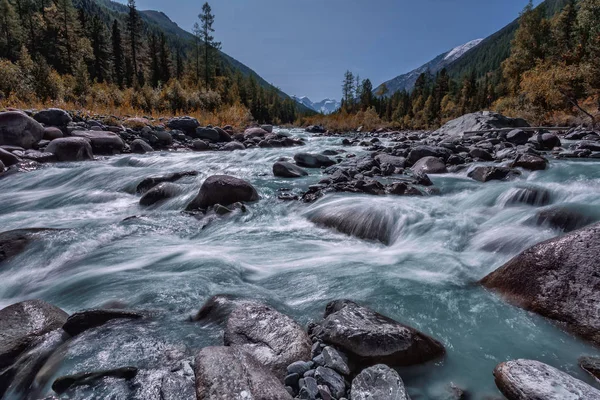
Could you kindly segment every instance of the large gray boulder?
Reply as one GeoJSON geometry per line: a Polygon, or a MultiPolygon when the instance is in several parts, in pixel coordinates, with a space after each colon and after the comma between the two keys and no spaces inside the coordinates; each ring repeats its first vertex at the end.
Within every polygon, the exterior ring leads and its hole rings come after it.
{"type": "Polygon", "coordinates": [[[273,164],[273,172],[274,176],[288,178],[296,178],[306,176],[309,174],[305,170],[295,165],[288,162],[280,161],[273,164]]]}
{"type": "Polygon", "coordinates": [[[352,400],[410,400],[405,388],[403,381],[397,372],[386,365],[380,364],[364,369],[353,379],[352,383],[350,396],[352,400]]]}
{"type": "Polygon", "coordinates": [[[437,157],[446,160],[452,155],[452,151],[446,148],[442,147],[430,146],[424,145],[420,145],[411,149],[406,160],[409,165],[413,165],[420,160],[425,157],[437,157]]]}
{"type": "Polygon", "coordinates": [[[196,388],[196,394],[197,400],[231,400],[235,399],[278,400],[292,400],[292,396],[287,391],[281,382],[264,366],[254,357],[239,347],[205,347],[198,353],[195,360],[196,388]]]}
{"type": "Polygon", "coordinates": [[[496,385],[508,400],[600,400],[600,391],[585,383],[553,367],[537,361],[520,359],[501,363],[494,370],[496,385]]]}
{"type": "Polygon", "coordinates": [[[187,207],[187,211],[206,209],[217,204],[225,206],[238,202],[251,202],[259,200],[259,196],[256,190],[250,183],[238,178],[226,175],[213,175],[204,181],[198,194],[187,207]]]}
{"type": "Polygon", "coordinates": [[[431,156],[427,156],[420,159],[413,165],[411,169],[415,172],[429,174],[442,174],[447,172],[446,165],[440,158],[431,156]]]}
{"type": "Polygon", "coordinates": [[[369,240],[379,241],[389,246],[393,241],[394,237],[394,228],[396,221],[396,217],[393,211],[385,207],[374,204],[365,204],[343,200],[318,205],[306,213],[307,218],[312,222],[318,225],[334,229],[342,233],[362,239],[369,240]]]}
{"type": "Polygon", "coordinates": [[[180,130],[186,132],[187,134],[191,134],[195,133],[195,131],[200,125],[197,119],[187,116],[183,117],[179,117],[173,118],[168,121],[167,125],[170,129],[175,130],[180,130]]]}
{"type": "Polygon", "coordinates": [[[46,152],[52,153],[57,157],[58,161],[80,161],[93,160],[93,152],[89,140],[82,137],[68,137],[66,138],[61,138],[53,140],[46,148],[46,152]]]}
{"type": "Polygon", "coordinates": [[[469,177],[480,182],[488,182],[494,180],[507,180],[519,175],[519,172],[507,167],[485,166],[477,166],[468,172],[469,177]]]}
{"type": "Polygon", "coordinates": [[[504,265],[481,280],[484,287],[499,293],[509,301],[521,307],[556,321],[578,335],[600,345],[600,314],[597,309],[600,302],[600,256],[600,224],[596,224],[560,237],[551,239],[527,249],[504,265]]]}
{"type": "Polygon", "coordinates": [[[141,139],[136,139],[131,142],[130,147],[132,153],[143,154],[150,152],[153,152],[154,150],[148,143],[141,139]]]}
{"type": "Polygon", "coordinates": [[[159,184],[163,182],[174,182],[188,176],[194,176],[198,175],[198,171],[182,171],[168,174],[160,176],[149,177],[144,179],[137,185],[136,190],[137,193],[144,193],[159,184]]]}
{"type": "Polygon", "coordinates": [[[230,346],[238,346],[256,358],[260,363],[268,368],[281,380],[285,377],[287,366],[297,361],[310,359],[312,343],[303,328],[289,317],[266,305],[251,301],[241,303],[234,308],[228,318],[224,334],[224,344],[230,346]]]}
{"type": "Polygon", "coordinates": [[[0,149],[0,160],[4,165],[8,167],[16,164],[20,162],[20,161],[19,157],[18,157],[12,153],[1,148],[0,149]]]}
{"type": "Polygon", "coordinates": [[[71,116],[65,111],[61,109],[57,108],[50,108],[37,112],[33,117],[35,120],[47,126],[62,127],[67,126],[72,120],[71,116]]]}
{"type": "Polygon", "coordinates": [[[525,120],[517,118],[512,118],[506,117],[500,114],[488,111],[483,111],[464,115],[451,121],[450,121],[432,134],[437,135],[461,137],[465,134],[463,132],[495,129],[502,128],[511,128],[528,127],[529,125],[525,120]]]}
{"type": "Polygon", "coordinates": [[[296,164],[302,167],[309,168],[315,168],[328,167],[336,164],[336,162],[328,157],[320,154],[299,153],[294,155],[294,160],[296,164]]]}
{"type": "Polygon", "coordinates": [[[141,198],[139,202],[140,206],[150,206],[155,204],[177,196],[182,192],[181,188],[179,185],[169,182],[162,182],[146,192],[141,198]]]}
{"type": "Polygon", "coordinates": [[[14,363],[19,356],[25,351],[40,337],[56,329],[61,328],[68,318],[68,314],[59,308],[40,300],[31,300],[17,303],[0,310],[0,370],[14,363]]]}
{"type": "Polygon", "coordinates": [[[0,263],[23,252],[26,248],[36,237],[39,233],[48,230],[41,228],[31,228],[29,229],[23,229],[8,231],[0,233],[0,263]]]}
{"type": "Polygon", "coordinates": [[[0,112],[0,145],[17,146],[21,147],[25,149],[30,149],[42,139],[44,134],[44,128],[34,119],[19,111],[10,111],[6,112],[0,112]]]}
{"type": "Polygon", "coordinates": [[[378,364],[385,364],[392,367],[413,365],[427,362],[439,358],[445,354],[445,349],[440,342],[417,330],[348,300],[336,300],[327,305],[323,321],[312,327],[311,336],[327,344],[331,344],[344,351],[355,364],[362,366],[368,366],[378,364]]]}
{"type": "Polygon", "coordinates": [[[77,137],[81,137],[89,140],[94,154],[112,155],[122,153],[124,146],[124,141],[117,135],[115,133],[103,131],[73,131],[71,136],[77,137]]]}

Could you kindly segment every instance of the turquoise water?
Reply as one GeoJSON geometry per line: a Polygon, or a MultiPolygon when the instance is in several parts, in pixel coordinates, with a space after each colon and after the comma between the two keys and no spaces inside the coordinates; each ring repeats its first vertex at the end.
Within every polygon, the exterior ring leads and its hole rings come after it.
{"type": "MultiPolygon", "coordinates": [[[[0,180],[0,226],[5,230],[36,227],[61,228],[0,268],[0,307],[31,298],[40,298],[72,312],[117,301],[131,308],[154,311],[155,318],[148,328],[151,335],[193,354],[195,349],[222,342],[219,328],[185,322],[212,294],[229,294],[262,299],[304,324],[319,318],[328,300],[349,298],[428,333],[444,343],[448,357],[434,364],[400,370],[413,399],[441,399],[451,382],[471,392],[478,399],[498,395],[491,372],[499,362],[518,357],[541,360],[593,384],[577,365],[579,355],[600,355],[599,350],[566,333],[543,318],[511,306],[478,286],[477,281],[529,246],[559,234],[549,228],[533,226],[526,221],[538,210],[530,206],[506,207],[504,197],[517,186],[530,185],[544,187],[552,192],[552,204],[577,204],[585,210],[600,206],[600,163],[580,161],[553,161],[548,171],[525,174],[513,182],[478,183],[467,178],[465,173],[431,177],[443,194],[432,197],[379,197],[346,194],[328,195],[313,205],[277,200],[280,188],[300,192],[321,179],[320,171],[312,170],[309,177],[293,180],[272,177],[271,166],[278,159],[300,151],[317,152],[341,147],[339,138],[315,138],[297,130],[291,134],[307,138],[308,145],[301,149],[254,149],[241,152],[167,153],[116,156],[93,162],[56,164],[30,173],[15,175],[0,180]],[[180,212],[196,193],[206,176],[226,173],[251,181],[262,196],[259,202],[248,207],[248,212],[219,219],[198,220],[180,212]],[[364,241],[313,225],[305,217],[313,207],[323,207],[330,203],[332,207],[379,207],[396,219],[392,246],[364,241]],[[184,170],[199,170],[200,175],[180,180],[184,195],[153,208],[140,208],[134,187],[145,177],[184,170]]],[[[86,354],[72,354],[54,375],[72,371],[74,365],[86,366],[86,354]]],[[[102,367],[117,362],[98,358],[102,367]]],[[[359,154],[363,148],[343,148],[359,154]]]]}

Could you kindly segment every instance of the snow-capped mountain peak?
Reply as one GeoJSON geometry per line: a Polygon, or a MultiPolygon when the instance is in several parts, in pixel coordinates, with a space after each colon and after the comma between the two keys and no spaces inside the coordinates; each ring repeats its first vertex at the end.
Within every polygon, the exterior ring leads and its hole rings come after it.
{"type": "Polygon", "coordinates": [[[461,57],[468,51],[479,44],[484,39],[476,39],[465,44],[454,48],[444,57],[444,60],[451,61],[453,61],[461,57]]]}
{"type": "Polygon", "coordinates": [[[319,102],[314,103],[306,96],[300,96],[302,97],[295,96],[291,96],[295,101],[317,112],[325,114],[330,114],[340,108],[341,104],[340,102],[334,99],[325,99],[319,102]]]}

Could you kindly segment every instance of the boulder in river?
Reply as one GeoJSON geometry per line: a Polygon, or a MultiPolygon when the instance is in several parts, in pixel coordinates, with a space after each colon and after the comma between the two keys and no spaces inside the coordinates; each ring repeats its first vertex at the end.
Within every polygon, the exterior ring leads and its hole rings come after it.
{"type": "Polygon", "coordinates": [[[419,145],[411,149],[406,160],[409,165],[413,165],[421,159],[425,157],[437,157],[446,160],[452,155],[451,151],[443,147],[439,147],[423,145],[419,145]]]}
{"type": "Polygon", "coordinates": [[[509,118],[497,113],[487,111],[483,111],[464,115],[447,123],[432,134],[434,135],[460,137],[462,137],[466,131],[475,131],[496,129],[503,128],[511,128],[528,127],[529,125],[525,120],[517,118],[509,118]]]}
{"type": "Polygon", "coordinates": [[[542,187],[527,186],[525,187],[518,187],[512,188],[500,198],[501,202],[505,205],[519,205],[523,204],[535,206],[544,206],[549,204],[552,200],[552,196],[550,191],[542,187]]]}
{"type": "Polygon", "coordinates": [[[1,148],[0,149],[0,161],[7,167],[14,165],[19,163],[20,161],[19,157],[18,157],[12,153],[1,148]]]}
{"type": "Polygon", "coordinates": [[[266,305],[255,302],[247,301],[239,304],[234,308],[228,318],[224,334],[224,344],[230,346],[236,346],[253,355],[259,362],[267,367],[280,379],[285,378],[287,366],[296,361],[310,359],[311,349],[312,344],[304,329],[289,317],[266,305]]]}
{"type": "Polygon", "coordinates": [[[43,138],[44,128],[36,121],[22,112],[18,111],[9,111],[7,112],[0,112],[0,145],[17,146],[27,149],[31,148],[43,138]]]}
{"type": "Polygon", "coordinates": [[[582,228],[595,222],[599,219],[595,208],[587,209],[588,207],[573,204],[571,205],[562,205],[546,208],[538,211],[532,220],[537,226],[546,225],[566,233],[582,228]]]}
{"type": "Polygon", "coordinates": [[[52,385],[52,389],[58,394],[62,394],[74,386],[92,385],[105,377],[129,380],[133,379],[137,375],[138,369],[134,367],[123,367],[109,370],[82,373],[74,375],[58,377],[52,385]]]}
{"type": "Polygon", "coordinates": [[[31,300],[17,303],[0,310],[0,370],[14,363],[19,356],[25,351],[40,337],[56,329],[61,328],[68,318],[68,314],[59,308],[40,300],[31,300]]]}
{"type": "Polygon", "coordinates": [[[526,132],[520,129],[515,129],[507,133],[506,138],[507,141],[516,145],[523,145],[527,143],[530,137],[530,135],[526,132]]]}
{"type": "Polygon", "coordinates": [[[37,228],[33,228],[29,229],[19,229],[0,233],[0,263],[21,253],[34,239],[40,232],[46,231],[49,229],[37,228]]]}
{"type": "Polygon", "coordinates": [[[244,399],[277,400],[292,400],[292,396],[287,391],[283,385],[271,371],[260,363],[256,358],[239,347],[205,347],[198,353],[195,360],[196,388],[197,400],[221,400],[244,399]]]}
{"type": "Polygon", "coordinates": [[[282,161],[277,161],[273,166],[273,172],[274,176],[288,178],[296,178],[309,175],[306,171],[299,167],[295,165],[288,162],[282,161]]]}
{"type": "Polygon", "coordinates": [[[427,156],[422,158],[415,163],[411,168],[414,172],[421,172],[427,174],[442,174],[447,172],[446,166],[444,162],[439,158],[431,156],[427,156]]]}
{"type": "Polygon", "coordinates": [[[405,388],[403,381],[397,372],[386,365],[380,364],[367,368],[362,371],[353,379],[351,389],[350,396],[352,400],[410,400],[405,388]]]}
{"type": "Polygon", "coordinates": [[[228,151],[245,150],[246,148],[243,144],[237,141],[232,141],[222,146],[220,150],[224,151],[228,151]]]}
{"type": "Polygon", "coordinates": [[[328,167],[336,164],[336,162],[328,157],[320,154],[298,153],[294,155],[294,160],[296,164],[302,167],[309,168],[315,168],[328,167]]]}
{"type": "Polygon", "coordinates": [[[70,336],[75,336],[89,329],[100,326],[112,320],[119,319],[138,319],[143,317],[143,314],[135,311],[125,310],[97,309],[87,310],[75,313],[69,317],[63,326],[63,328],[70,336]]]}
{"type": "Polygon", "coordinates": [[[185,132],[188,134],[193,134],[200,125],[197,119],[187,116],[183,117],[178,117],[170,119],[167,124],[168,127],[173,130],[180,130],[185,132]]]}
{"type": "Polygon", "coordinates": [[[64,137],[64,134],[62,130],[56,127],[45,127],[44,130],[43,138],[44,140],[48,140],[50,141],[55,139],[64,137]]]}
{"type": "Polygon", "coordinates": [[[343,200],[338,200],[319,205],[307,212],[307,218],[312,222],[318,225],[334,229],[342,233],[367,240],[377,240],[389,246],[393,241],[393,233],[396,221],[396,218],[393,211],[386,207],[378,206],[374,204],[367,204],[359,202],[343,200]]]}
{"type": "Polygon", "coordinates": [[[217,143],[215,142],[219,142],[220,136],[219,132],[216,129],[212,128],[204,127],[200,127],[196,129],[195,134],[195,138],[200,139],[207,141],[217,143]]]}
{"type": "Polygon", "coordinates": [[[53,140],[46,148],[46,151],[52,153],[57,157],[58,161],[80,161],[93,160],[93,152],[89,141],[82,137],[68,137],[66,138],[61,138],[53,140]]]}
{"type": "Polygon", "coordinates": [[[174,182],[184,177],[189,176],[194,176],[198,175],[198,171],[184,171],[182,172],[177,172],[160,176],[146,178],[139,183],[136,188],[136,193],[144,193],[146,192],[155,186],[163,182],[174,182]]]}
{"type": "Polygon", "coordinates": [[[327,305],[323,321],[312,327],[311,336],[327,344],[333,345],[345,352],[354,363],[360,366],[369,366],[382,363],[392,367],[413,365],[427,362],[442,357],[445,353],[445,349],[440,342],[417,330],[348,300],[336,300],[327,305]]]}
{"type": "Polygon", "coordinates": [[[103,131],[91,131],[73,131],[71,136],[85,138],[89,140],[94,154],[112,155],[122,153],[124,146],[124,141],[117,135],[115,133],[103,131]]]}
{"type": "Polygon", "coordinates": [[[64,127],[68,125],[72,120],[71,116],[65,111],[61,109],[57,108],[50,108],[38,112],[34,114],[33,118],[40,123],[44,124],[45,126],[58,127],[64,127]]]}
{"type": "Polygon", "coordinates": [[[561,323],[574,333],[596,344],[600,344],[600,315],[596,306],[600,303],[600,257],[600,223],[541,243],[526,250],[495,271],[483,278],[481,282],[485,287],[500,294],[509,301],[521,307],[561,323]]]}
{"type": "Polygon", "coordinates": [[[469,177],[480,182],[487,182],[493,180],[502,180],[509,179],[515,176],[519,175],[518,171],[506,167],[484,166],[477,166],[468,173],[469,177]]]}
{"type": "Polygon", "coordinates": [[[600,358],[596,357],[581,357],[578,362],[581,368],[587,372],[599,381],[600,381],[600,358]]]}
{"type": "Polygon", "coordinates": [[[162,182],[152,188],[143,194],[139,202],[140,206],[150,206],[165,200],[175,197],[182,192],[180,186],[170,182],[162,182]]]}
{"type": "Polygon", "coordinates": [[[547,169],[548,165],[548,160],[543,157],[535,155],[529,154],[519,154],[512,164],[513,167],[520,167],[527,170],[536,171],[543,170],[547,169]]]}
{"type": "Polygon", "coordinates": [[[578,400],[600,400],[600,391],[585,383],[555,368],[538,361],[520,359],[501,363],[495,368],[494,375],[497,386],[508,400],[565,400],[569,399],[578,400]]]}
{"type": "Polygon", "coordinates": [[[149,152],[153,152],[154,150],[147,142],[141,139],[134,139],[130,145],[131,153],[144,154],[149,152]]]}
{"type": "Polygon", "coordinates": [[[256,190],[250,183],[238,178],[226,175],[213,175],[206,179],[202,185],[198,194],[186,208],[187,211],[200,210],[204,210],[217,204],[227,206],[239,202],[251,202],[259,200],[259,196],[256,190]]]}

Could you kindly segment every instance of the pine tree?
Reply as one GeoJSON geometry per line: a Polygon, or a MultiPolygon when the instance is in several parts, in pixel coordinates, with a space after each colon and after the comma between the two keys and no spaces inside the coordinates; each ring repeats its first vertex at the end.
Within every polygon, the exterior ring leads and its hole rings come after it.
{"type": "Polygon", "coordinates": [[[8,0],[0,0],[0,57],[7,58],[12,60],[16,59],[20,46],[21,34],[20,25],[13,7],[8,0]]]}
{"type": "Polygon", "coordinates": [[[177,46],[175,60],[175,69],[176,79],[181,80],[183,76],[184,70],[184,65],[182,55],[182,51],[180,46],[177,46]]]}
{"type": "Polygon", "coordinates": [[[143,82],[139,82],[144,79],[139,63],[138,54],[141,44],[141,23],[139,15],[137,11],[135,0],[128,0],[128,5],[127,28],[129,39],[130,52],[133,74],[139,85],[143,87],[143,82]]]}
{"type": "Polygon", "coordinates": [[[364,79],[361,84],[360,97],[361,110],[365,110],[373,105],[373,95],[372,93],[373,89],[371,81],[368,79],[364,79]]]}
{"type": "Polygon", "coordinates": [[[553,27],[553,37],[555,42],[554,44],[553,55],[558,61],[562,60],[571,61],[575,49],[576,37],[577,12],[575,0],[569,0],[567,4],[561,13],[555,17],[553,27]]]}
{"type": "Polygon", "coordinates": [[[118,21],[114,20],[112,27],[112,35],[111,39],[112,43],[113,79],[121,88],[123,85],[125,73],[124,56],[124,52],[122,42],[121,33],[118,21]]]}
{"type": "Polygon", "coordinates": [[[92,68],[90,68],[90,75],[92,79],[101,82],[110,80],[111,68],[110,62],[111,56],[108,37],[108,33],[105,25],[96,15],[91,20],[89,31],[91,46],[92,46],[93,58],[92,68]]]}
{"type": "Polygon", "coordinates": [[[148,43],[148,53],[150,57],[150,75],[151,83],[152,87],[158,87],[161,77],[160,65],[159,61],[158,48],[157,38],[155,33],[152,33],[149,38],[148,43]]]}
{"type": "Polygon", "coordinates": [[[212,13],[210,5],[206,2],[202,8],[202,13],[199,15],[201,32],[200,37],[203,42],[204,52],[204,70],[205,86],[208,90],[212,74],[213,75],[216,68],[216,52],[221,49],[221,43],[215,41],[213,36],[214,30],[213,25],[215,17],[212,13]]]}
{"type": "Polygon", "coordinates": [[[354,101],[354,77],[351,71],[345,71],[342,87],[342,97],[345,107],[346,111],[351,111],[353,107],[354,101]]]}
{"type": "Polygon", "coordinates": [[[164,32],[161,32],[159,38],[159,59],[161,75],[161,81],[166,84],[171,78],[171,56],[164,32]]]}
{"type": "Polygon", "coordinates": [[[79,28],[79,23],[77,19],[76,13],[71,0],[56,0],[55,4],[58,18],[59,18],[58,35],[58,41],[57,46],[60,50],[61,56],[61,62],[59,66],[61,70],[72,73],[75,61],[75,54],[74,46],[76,45],[77,41],[76,35],[79,28]]]}

